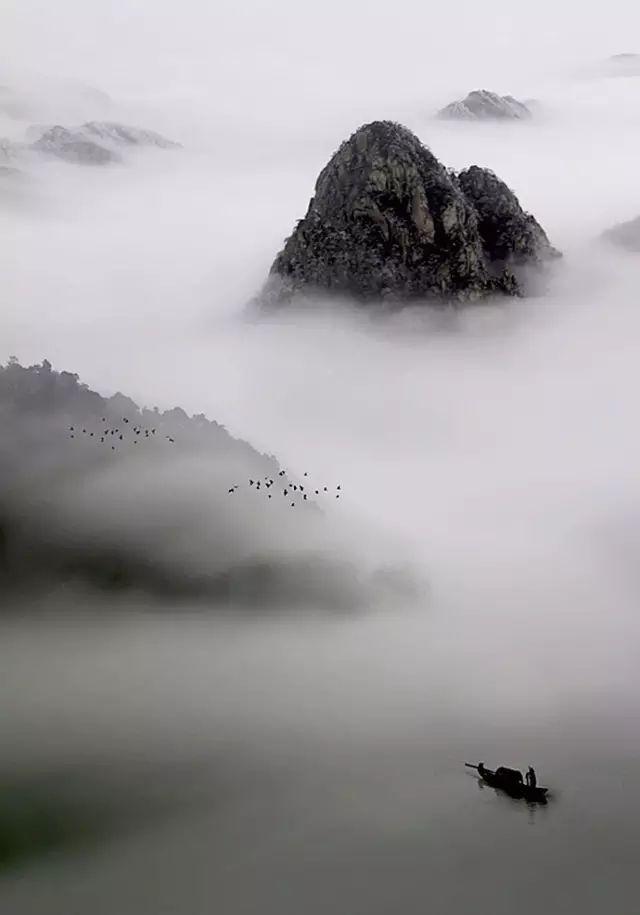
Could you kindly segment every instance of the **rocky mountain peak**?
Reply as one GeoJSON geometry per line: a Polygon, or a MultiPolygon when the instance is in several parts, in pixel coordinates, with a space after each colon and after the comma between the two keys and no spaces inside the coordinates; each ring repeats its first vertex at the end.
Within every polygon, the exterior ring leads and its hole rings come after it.
{"type": "Polygon", "coordinates": [[[527,105],[510,95],[503,96],[488,90],[473,90],[463,99],[452,102],[438,112],[438,117],[444,119],[467,120],[518,120],[531,118],[532,114],[527,105]]]}
{"type": "Polygon", "coordinates": [[[181,145],[166,138],[154,131],[106,121],[90,121],[78,127],[66,127],[58,125],[46,128],[33,128],[37,138],[31,145],[31,149],[70,162],[82,164],[99,165],[121,161],[120,149],[135,147],[155,147],[163,149],[177,148],[181,145]]]}
{"type": "Polygon", "coordinates": [[[362,298],[377,297],[411,298],[430,294],[472,296],[481,293],[490,283],[482,258],[475,214],[452,177],[430,151],[405,127],[384,121],[364,125],[341,146],[320,175],[305,218],[298,225],[273,265],[272,273],[281,277],[289,288],[307,285],[350,293],[362,298]]]}
{"type": "Polygon", "coordinates": [[[481,168],[460,181],[405,127],[385,120],[364,125],[343,143],[320,174],[305,217],[297,225],[273,265],[263,300],[271,304],[282,304],[304,287],[349,294],[363,300],[383,298],[400,301],[435,298],[471,301],[494,292],[518,294],[522,288],[510,268],[510,261],[525,262],[537,244],[549,244],[534,218],[525,215],[511,191],[490,173],[480,181],[481,168]],[[510,220],[504,248],[496,258],[489,226],[494,218],[500,226],[506,218],[510,220]],[[528,244],[520,238],[527,223],[528,244]]]}

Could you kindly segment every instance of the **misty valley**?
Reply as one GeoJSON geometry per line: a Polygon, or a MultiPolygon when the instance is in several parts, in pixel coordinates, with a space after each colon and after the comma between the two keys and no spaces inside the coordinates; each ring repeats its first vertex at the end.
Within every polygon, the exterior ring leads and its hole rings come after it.
{"type": "Polygon", "coordinates": [[[8,915],[291,915],[421,913],[506,915],[635,913],[640,661],[640,431],[634,409],[640,362],[640,199],[637,181],[639,54],[624,49],[640,18],[631,2],[580,12],[542,0],[534,18],[501,2],[432,11],[408,0],[392,10],[380,4],[206,4],[62,3],[50,11],[28,0],[6,15],[8,48],[0,79],[0,910],[8,915]]]}

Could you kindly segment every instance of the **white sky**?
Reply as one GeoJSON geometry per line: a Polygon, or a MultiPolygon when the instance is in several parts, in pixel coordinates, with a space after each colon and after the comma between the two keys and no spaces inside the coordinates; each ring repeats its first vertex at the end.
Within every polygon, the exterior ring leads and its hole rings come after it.
{"type": "Polygon", "coordinates": [[[209,79],[225,95],[244,94],[249,85],[258,99],[269,86],[307,86],[313,94],[331,95],[367,86],[398,86],[444,73],[449,83],[454,72],[472,65],[476,74],[484,67],[536,67],[540,69],[592,61],[622,51],[634,51],[640,47],[640,6],[632,0],[614,0],[606,4],[587,4],[564,0],[539,0],[534,4],[517,4],[514,0],[464,1],[436,5],[420,0],[397,0],[391,4],[380,0],[324,0],[323,4],[294,0],[252,0],[246,3],[229,0],[111,0],[107,3],[94,0],[16,0],[3,3],[3,66],[32,69],[52,76],[79,77],[111,89],[159,90],[209,79]]]}

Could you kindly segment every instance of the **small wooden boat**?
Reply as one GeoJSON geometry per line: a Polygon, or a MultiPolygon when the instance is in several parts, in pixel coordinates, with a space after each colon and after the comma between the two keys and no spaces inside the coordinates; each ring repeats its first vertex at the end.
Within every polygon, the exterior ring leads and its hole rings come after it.
{"type": "Polygon", "coordinates": [[[482,764],[476,765],[465,763],[466,767],[477,770],[482,781],[494,788],[498,789],[515,799],[523,799],[530,803],[546,803],[549,789],[541,786],[530,787],[523,779],[520,771],[504,767],[499,767],[495,770],[488,769],[482,764]]]}

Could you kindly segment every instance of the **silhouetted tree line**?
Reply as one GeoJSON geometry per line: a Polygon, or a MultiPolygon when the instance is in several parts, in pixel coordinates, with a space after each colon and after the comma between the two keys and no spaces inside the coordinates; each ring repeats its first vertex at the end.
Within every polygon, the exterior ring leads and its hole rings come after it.
{"type": "Polygon", "coordinates": [[[10,424],[12,419],[53,418],[59,413],[62,422],[70,421],[81,428],[83,424],[101,427],[104,416],[108,425],[121,424],[124,418],[143,427],[153,427],[175,437],[176,444],[196,443],[211,446],[226,456],[235,455],[264,462],[265,470],[277,471],[278,466],[274,457],[261,454],[245,441],[233,437],[224,426],[202,414],[190,416],[179,406],[161,412],[158,407],[140,407],[130,398],[118,392],[107,399],[80,381],[76,373],[55,371],[48,360],[26,367],[21,365],[15,357],[11,357],[6,365],[0,365],[0,415],[5,423],[5,434],[10,434],[10,424]]]}
{"type": "MultiPolygon", "coordinates": [[[[168,592],[184,589],[185,582],[172,582],[172,571],[160,567],[153,557],[135,556],[118,543],[67,549],[50,527],[49,494],[70,483],[72,493],[90,473],[130,455],[140,459],[136,466],[144,468],[145,455],[150,460],[190,452],[216,463],[272,475],[280,469],[274,457],[260,454],[245,441],[232,437],[225,427],[201,414],[190,417],[179,406],[162,412],[158,407],[142,408],[120,392],[105,398],[81,382],[77,373],[54,371],[49,361],[23,367],[15,357],[0,367],[0,585],[21,584],[33,575],[45,575],[47,570],[109,586],[128,586],[133,580],[168,592]],[[90,438],[90,430],[104,430],[105,426],[127,429],[123,442],[117,435],[101,446],[99,433],[90,438]],[[157,435],[144,438],[145,428],[156,429],[157,435]],[[134,447],[133,427],[142,429],[134,447]],[[73,426],[79,432],[73,441],[69,429],[73,426]],[[111,447],[111,441],[118,443],[115,451],[111,447]]],[[[212,586],[207,575],[203,581],[190,580],[189,589],[200,591],[212,586]]],[[[136,479],[145,482],[138,469],[136,479]]],[[[94,520],[99,531],[100,516],[94,520]]]]}

